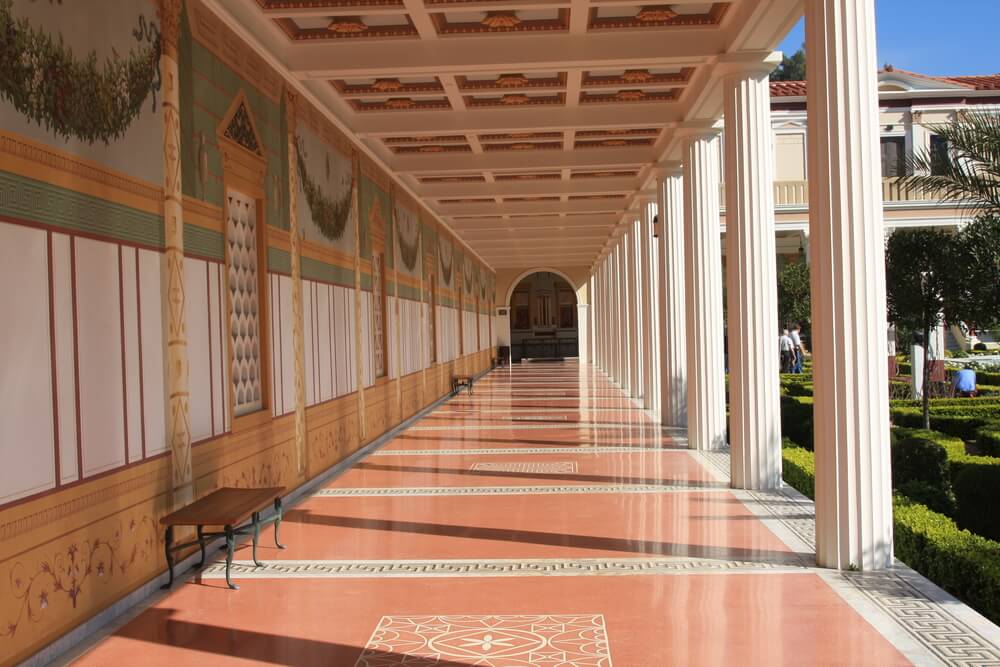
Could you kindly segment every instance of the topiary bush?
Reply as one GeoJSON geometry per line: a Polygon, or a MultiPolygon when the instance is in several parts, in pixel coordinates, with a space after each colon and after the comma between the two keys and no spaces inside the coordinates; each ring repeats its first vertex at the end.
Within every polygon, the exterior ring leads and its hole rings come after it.
{"type": "Polygon", "coordinates": [[[947,452],[943,446],[933,440],[916,436],[912,436],[895,440],[891,445],[892,465],[892,479],[894,487],[911,482],[919,482],[943,488],[949,485],[949,468],[947,452]]]}
{"type": "Polygon", "coordinates": [[[982,537],[961,529],[949,518],[922,505],[897,495],[894,499],[894,544],[896,557],[981,613],[995,623],[1000,623],[1000,543],[982,537]]]}
{"type": "Polygon", "coordinates": [[[812,451],[799,447],[787,447],[782,450],[783,476],[785,482],[809,498],[815,498],[815,457],[812,451]]]}
{"type": "Polygon", "coordinates": [[[1000,424],[993,428],[992,425],[988,425],[978,431],[975,443],[976,447],[980,454],[995,457],[1000,457],[1000,424]]]}
{"type": "Polygon", "coordinates": [[[782,396],[781,401],[781,423],[783,436],[787,437],[800,446],[810,450],[813,450],[813,398],[809,396],[782,396]]]}

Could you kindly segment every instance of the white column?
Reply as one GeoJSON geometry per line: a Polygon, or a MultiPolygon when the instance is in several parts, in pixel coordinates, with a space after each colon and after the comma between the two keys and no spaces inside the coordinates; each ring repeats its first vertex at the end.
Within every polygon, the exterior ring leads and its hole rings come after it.
{"type": "Polygon", "coordinates": [[[723,79],[725,126],[725,154],[727,274],[731,468],[732,487],[747,489],[775,489],[781,486],[781,433],[778,348],[776,259],[773,190],[772,128],[770,118],[769,74],[781,54],[773,54],[753,64],[741,64],[723,79]]]}
{"type": "Polygon", "coordinates": [[[652,236],[652,217],[651,208],[647,202],[642,202],[641,207],[641,216],[638,222],[640,253],[640,304],[642,328],[642,340],[641,355],[643,408],[647,410],[653,409],[654,391],[652,379],[654,375],[652,347],[655,329],[652,323],[652,304],[650,296],[653,286],[649,256],[650,252],[652,236]]]}
{"type": "Polygon", "coordinates": [[[637,298],[637,273],[638,269],[637,254],[637,223],[634,219],[629,225],[629,230],[626,237],[626,296],[628,327],[628,371],[629,380],[628,389],[629,396],[636,398],[641,395],[641,383],[639,365],[640,356],[639,351],[640,344],[639,317],[637,298]]]}
{"type": "Polygon", "coordinates": [[[660,221],[659,256],[660,328],[660,401],[661,423],[666,426],[687,427],[687,348],[686,331],[684,221],[683,184],[681,166],[677,164],[666,169],[658,186],[660,221]]]}
{"type": "MultiPolygon", "coordinates": [[[[650,396],[647,406],[659,419],[660,413],[660,335],[659,322],[660,302],[658,298],[659,293],[658,237],[653,236],[655,227],[654,222],[658,213],[658,204],[654,201],[647,204],[649,223],[647,227],[649,242],[649,248],[646,259],[649,273],[648,287],[650,304],[648,329],[650,337],[650,361],[648,366],[650,378],[650,396]]],[[[654,181],[655,188],[659,181],[654,181]]]]}
{"type": "Polygon", "coordinates": [[[814,373],[814,437],[816,457],[816,525],[817,563],[825,568],[876,570],[892,565],[892,520],[889,439],[884,246],[879,147],[876,42],[874,0],[812,0],[806,4],[806,48],[808,73],[808,120],[813,369],[814,373]]]}
{"type": "Polygon", "coordinates": [[[688,345],[688,438],[691,449],[714,450],[724,447],[726,432],[724,379],[722,289],[720,205],[719,198],[719,148],[716,130],[697,130],[685,137],[684,193],[686,273],[686,333],[688,345]]]}
{"type": "Polygon", "coordinates": [[[578,302],[577,307],[578,355],[580,364],[587,364],[590,360],[590,327],[589,304],[581,303],[578,302]]]}
{"type": "Polygon", "coordinates": [[[618,385],[623,391],[627,390],[627,345],[628,329],[624,297],[625,271],[624,258],[624,237],[619,237],[615,247],[615,266],[612,278],[615,295],[615,314],[616,320],[613,324],[613,334],[615,338],[615,354],[616,358],[615,367],[615,379],[618,385]]]}

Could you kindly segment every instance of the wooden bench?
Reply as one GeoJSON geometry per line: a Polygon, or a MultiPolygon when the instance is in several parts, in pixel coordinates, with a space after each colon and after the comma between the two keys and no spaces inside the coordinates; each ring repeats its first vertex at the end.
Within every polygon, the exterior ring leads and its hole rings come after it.
{"type": "Polygon", "coordinates": [[[470,375],[454,375],[452,378],[452,391],[453,395],[457,395],[461,387],[466,387],[470,395],[472,394],[474,377],[470,375]]]}
{"type": "Polygon", "coordinates": [[[205,541],[224,536],[226,540],[226,580],[228,587],[235,590],[239,587],[232,582],[230,573],[234,552],[236,535],[252,534],[252,557],[256,566],[262,565],[257,558],[257,547],[261,526],[274,522],[275,530],[275,544],[280,550],[286,547],[279,542],[278,533],[282,515],[281,495],[285,487],[257,488],[239,488],[223,487],[184,507],[162,518],[159,522],[165,527],[165,551],[169,572],[169,580],[163,589],[170,589],[174,579],[174,564],[173,553],[198,544],[201,550],[201,562],[195,567],[200,568],[205,564],[205,541]],[[173,541],[174,526],[194,525],[197,529],[197,540],[175,545],[173,541]],[[275,510],[275,516],[264,521],[260,519],[261,512],[272,503],[275,510]],[[223,526],[223,532],[205,532],[205,526],[223,526]]]}

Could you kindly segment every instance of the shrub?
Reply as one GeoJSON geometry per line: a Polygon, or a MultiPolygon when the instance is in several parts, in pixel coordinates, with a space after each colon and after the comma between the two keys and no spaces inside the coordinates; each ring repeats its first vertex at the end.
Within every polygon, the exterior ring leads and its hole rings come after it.
{"type": "Polygon", "coordinates": [[[896,556],[907,564],[974,608],[994,622],[1000,622],[1000,543],[985,538],[961,529],[949,518],[913,501],[897,496],[894,500],[894,542],[896,556]]]}
{"type": "Polygon", "coordinates": [[[892,462],[892,479],[894,487],[911,482],[920,482],[944,489],[950,485],[949,474],[948,453],[942,445],[930,439],[914,436],[896,440],[891,446],[892,462]]]}
{"type": "Polygon", "coordinates": [[[993,428],[991,424],[978,431],[976,439],[976,448],[983,455],[995,457],[1000,457],[1000,424],[993,428]]]}
{"type": "Polygon", "coordinates": [[[950,483],[945,487],[921,481],[914,480],[899,484],[898,486],[894,485],[895,491],[899,494],[934,511],[953,518],[957,512],[957,505],[954,493],[952,492],[950,483]]]}
{"type": "Polygon", "coordinates": [[[782,396],[781,401],[781,418],[782,434],[806,449],[813,449],[813,398],[809,396],[782,396]]]}
{"type": "Polygon", "coordinates": [[[800,447],[787,447],[782,450],[783,472],[783,478],[788,484],[811,499],[815,497],[815,461],[813,452],[800,447]]]}

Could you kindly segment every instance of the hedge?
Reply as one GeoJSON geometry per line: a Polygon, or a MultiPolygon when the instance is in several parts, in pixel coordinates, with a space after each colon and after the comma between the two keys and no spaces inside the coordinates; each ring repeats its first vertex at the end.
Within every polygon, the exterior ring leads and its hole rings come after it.
{"type": "Polygon", "coordinates": [[[978,451],[984,455],[994,457],[1000,457],[1000,423],[994,429],[991,424],[979,430],[975,443],[978,451]]]}
{"type": "Polygon", "coordinates": [[[1000,543],[961,529],[949,518],[901,496],[895,496],[894,501],[894,546],[896,556],[911,567],[968,604],[995,623],[1000,623],[1000,543]]]}
{"type": "MultiPolygon", "coordinates": [[[[1000,543],[993,541],[959,528],[951,519],[909,499],[896,495],[893,502],[894,550],[898,558],[996,623],[1000,623],[1000,543]]],[[[800,448],[787,448],[783,450],[784,477],[786,482],[807,496],[813,497],[815,486],[815,465],[813,452],[800,448]]]]}
{"type": "Polygon", "coordinates": [[[813,452],[800,447],[789,447],[782,449],[783,473],[784,480],[791,486],[811,499],[815,497],[815,461],[813,452]]]}
{"type": "Polygon", "coordinates": [[[810,450],[813,449],[813,396],[789,396],[781,396],[781,421],[782,435],[789,438],[798,445],[810,450]]]}
{"type": "Polygon", "coordinates": [[[995,511],[1000,489],[1000,457],[967,455],[964,442],[960,439],[932,431],[916,429],[896,428],[898,438],[918,437],[932,440],[940,444],[947,452],[952,489],[957,503],[955,519],[960,526],[988,538],[1000,540],[1000,512],[995,511]]]}

